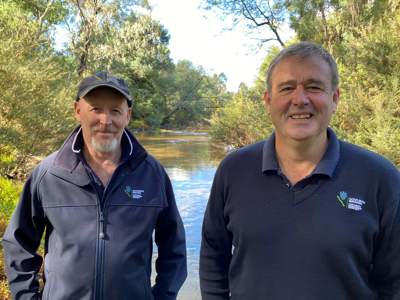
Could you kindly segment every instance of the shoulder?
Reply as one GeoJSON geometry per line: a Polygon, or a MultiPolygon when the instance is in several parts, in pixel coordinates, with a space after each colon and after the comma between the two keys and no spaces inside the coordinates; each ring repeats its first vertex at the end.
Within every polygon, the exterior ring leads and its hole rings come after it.
{"type": "Polygon", "coordinates": [[[338,171],[344,179],[349,181],[355,186],[364,186],[375,194],[386,195],[382,198],[398,198],[400,194],[400,173],[397,167],[390,161],[381,155],[356,145],[345,142],[341,142],[341,149],[340,160],[338,166],[338,171]]]}
{"type": "Polygon", "coordinates": [[[58,151],[56,151],[44,158],[33,170],[31,174],[31,177],[36,178],[41,178],[51,167],[53,165],[57,155],[58,151]]]}
{"type": "Polygon", "coordinates": [[[261,170],[262,157],[263,149],[265,142],[265,140],[243,147],[235,150],[229,153],[221,162],[218,168],[220,170],[240,170],[252,168],[254,166],[258,166],[261,170]]]}
{"type": "Polygon", "coordinates": [[[344,141],[340,141],[341,149],[341,160],[343,164],[347,167],[364,170],[370,170],[377,174],[388,175],[394,175],[398,176],[399,172],[396,166],[389,160],[383,156],[379,154],[369,150],[353,144],[344,141]]]}
{"type": "Polygon", "coordinates": [[[158,172],[163,171],[164,169],[160,162],[153,156],[151,154],[147,154],[145,159],[144,160],[146,165],[151,168],[158,172]]]}
{"type": "Polygon", "coordinates": [[[169,177],[163,165],[153,156],[147,153],[146,157],[144,161],[142,172],[148,176],[150,176],[149,179],[155,179],[160,182],[165,182],[165,180],[169,181],[169,177]]]}

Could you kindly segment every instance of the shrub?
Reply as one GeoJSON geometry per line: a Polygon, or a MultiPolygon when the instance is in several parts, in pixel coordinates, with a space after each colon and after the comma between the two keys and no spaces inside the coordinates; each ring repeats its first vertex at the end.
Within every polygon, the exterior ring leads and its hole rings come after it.
{"type": "Polygon", "coordinates": [[[2,236],[4,232],[6,226],[17,203],[22,186],[19,184],[7,179],[0,177],[0,236],[2,236]]]}

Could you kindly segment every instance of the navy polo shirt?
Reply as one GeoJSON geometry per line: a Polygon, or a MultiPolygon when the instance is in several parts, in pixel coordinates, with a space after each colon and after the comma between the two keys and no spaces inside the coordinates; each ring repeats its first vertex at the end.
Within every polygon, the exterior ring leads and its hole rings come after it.
{"type": "Polygon", "coordinates": [[[203,222],[200,262],[200,286],[203,300],[355,300],[400,299],[400,205],[400,177],[397,168],[383,157],[354,145],[338,140],[332,130],[328,129],[328,147],[320,162],[312,173],[292,187],[279,169],[275,153],[274,136],[264,141],[240,149],[227,156],[217,169],[203,222]]]}
{"type": "Polygon", "coordinates": [[[327,176],[331,178],[338,162],[339,161],[340,153],[339,143],[335,135],[331,129],[328,129],[327,136],[328,134],[328,144],[327,149],[321,160],[311,174],[310,174],[292,186],[290,182],[280,169],[276,155],[275,148],[275,136],[274,132],[264,143],[262,157],[262,172],[268,175],[272,175],[276,174],[280,176],[285,183],[286,186],[295,192],[300,192],[303,188],[307,187],[312,180],[316,180],[320,177],[327,176]]]}

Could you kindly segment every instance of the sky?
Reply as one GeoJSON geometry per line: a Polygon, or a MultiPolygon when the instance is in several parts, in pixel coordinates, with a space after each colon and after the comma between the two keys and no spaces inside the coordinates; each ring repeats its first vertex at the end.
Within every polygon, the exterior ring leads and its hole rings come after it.
{"type": "Polygon", "coordinates": [[[191,61],[194,65],[203,67],[209,75],[216,73],[224,73],[227,77],[227,86],[228,90],[235,92],[242,81],[250,87],[258,75],[258,70],[264,58],[267,54],[267,47],[261,48],[257,46],[257,41],[246,34],[244,28],[237,27],[233,30],[223,30],[232,24],[223,21],[218,18],[215,13],[198,8],[202,0],[150,0],[149,2],[153,9],[152,16],[159,21],[168,31],[170,35],[169,47],[171,52],[171,56],[175,63],[180,60],[186,59],[191,61]]]}
{"type": "MultiPolygon", "coordinates": [[[[196,66],[201,66],[209,75],[223,73],[227,76],[227,87],[229,91],[236,92],[241,82],[251,87],[257,76],[259,68],[268,51],[268,46],[277,45],[270,43],[261,48],[254,36],[249,36],[244,27],[237,26],[232,30],[227,30],[232,24],[228,21],[222,21],[215,13],[199,8],[203,0],[148,0],[152,8],[152,17],[158,20],[168,31],[170,35],[169,47],[171,57],[176,64],[179,60],[189,60],[196,66]]],[[[60,26],[55,33],[57,47],[62,48],[67,39],[68,31],[60,26]]],[[[285,30],[283,37],[290,36],[290,30],[285,30]]]]}

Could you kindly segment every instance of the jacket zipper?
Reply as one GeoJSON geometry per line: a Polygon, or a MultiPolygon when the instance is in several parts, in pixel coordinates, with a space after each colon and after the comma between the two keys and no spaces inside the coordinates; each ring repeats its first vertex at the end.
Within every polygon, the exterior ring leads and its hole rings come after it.
{"type": "MultiPolygon", "coordinates": [[[[111,183],[113,183],[115,177],[120,166],[119,165],[114,172],[109,182],[105,188],[102,197],[97,192],[98,206],[98,221],[97,226],[98,224],[97,248],[95,262],[96,260],[95,281],[95,291],[94,300],[103,300],[103,284],[104,262],[105,240],[105,216],[104,212],[106,205],[107,200],[106,196],[109,192],[108,190],[111,183]]],[[[113,186],[116,188],[116,185],[113,186]]]]}
{"type": "MultiPolygon", "coordinates": [[[[96,261],[95,284],[95,295],[94,300],[103,300],[103,279],[104,257],[105,239],[104,226],[104,221],[105,221],[103,209],[104,207],[104,198],[103,200],[103,206],[99,200],[98,211],[98,229],[97,242],[96,261]]],[[[104,197],[104,193],[103,196],[104,197]]]]}

